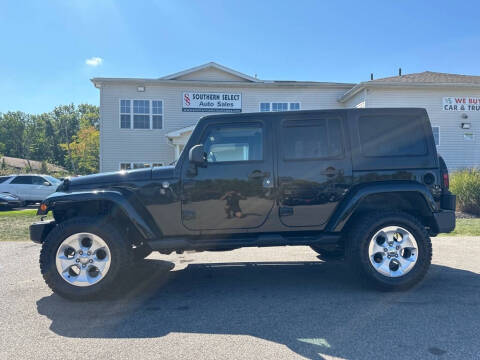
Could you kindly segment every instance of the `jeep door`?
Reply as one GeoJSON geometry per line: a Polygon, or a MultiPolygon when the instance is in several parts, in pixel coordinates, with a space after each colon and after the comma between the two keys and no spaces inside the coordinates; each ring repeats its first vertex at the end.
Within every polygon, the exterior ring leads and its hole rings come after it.
{"type": "Polygon", "coordinates": [[[182,168],[182,221],[184,226],[191,230],[204,230],[243,229],[258,228],[264,223],[274,204],[273,187],[273,162],[271,148],[271,131],[268,131],[268,123],[260,119],[232,121],[232,117],[224,120],[220,118],[209,125],[201,132],[201,136],[197,143],[204,145],[207,161],[204,167],[194,166],[186,160],[182,168]]]}
{"type": "Polygon", "coordinates": [[[291,227],[325,226],[329,218],[352,184],[352,168],[345,128],[344,112],[325,111],[312,113],[285,115],[278,125],[277,130],[278,138],[281,143],[278,153],[279,215],[281,222],[285,225],[291,227]]]}

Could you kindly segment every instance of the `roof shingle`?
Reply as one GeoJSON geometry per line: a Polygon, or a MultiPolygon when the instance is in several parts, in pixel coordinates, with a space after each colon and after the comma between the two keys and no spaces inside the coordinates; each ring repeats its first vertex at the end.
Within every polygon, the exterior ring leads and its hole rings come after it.
{"type": "Polygon", "coordinates": [[[391,83],[393,82],[404,83],[436,83],[467,84],[480,84],[480,76],[465,75],[444,73],[425,71],[426,72],[408,74],[400,76],[389,77],[372,80],[365,83],[370,84],[387,82],[391,83]]]}

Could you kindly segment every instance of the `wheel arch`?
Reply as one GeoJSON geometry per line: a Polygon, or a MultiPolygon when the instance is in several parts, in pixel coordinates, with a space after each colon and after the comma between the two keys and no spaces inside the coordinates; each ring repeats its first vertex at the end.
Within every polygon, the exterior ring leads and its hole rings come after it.
{"type": "Polygon", "coordinates": [[[95,217],[102,216],[109,217],[109,220],[119,226],[132,232],[133,243],[138,243],[148,240],[155,239],[161,236],[161,231],[156,225],[153,219],[148,211],[132,193],[126,194],[116,191],[93,191],[91,192],[81,192],[65,193],[51,196],[43,202],[47,207],[47,211],[52,211],[56,222],[59,223],[75,217],[95,217]]]}
{"type": "Polygon", "coordinates": [[[433,213],[436,210],[437,206],[431,193],[425,185],[419,183],[399,182],[392,182],[390,183],[365,185],[354,188],[338,207],[327,224],[327,231],[338,232],[342,231],[358,217],[367,212],[382,210],[399,210],[414,216],[418,218],[424,226],[431,228],[435,233],[437,225],[433,213]]]}

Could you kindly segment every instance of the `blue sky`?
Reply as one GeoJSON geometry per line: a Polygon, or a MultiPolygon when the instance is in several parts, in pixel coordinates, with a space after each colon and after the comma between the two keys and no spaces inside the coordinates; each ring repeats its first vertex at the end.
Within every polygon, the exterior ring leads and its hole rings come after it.
{"type": "Polygon", "coordinates": [[[167,1],[59,0],[1,0],[0,8],[0,112],[19,110],[32,113],[50,111],[55,105],[84,102],[98,104],[98,92],[88,79],[95,77],[159,77],[212,61],[263,79],[356,82],[368,80],[372,71],[376,78],[395,75],[400,66],[406,74],[425,70],[480,75],[480,30],[478,19],[478,1],[424,1],[274,1],[244,0],[240,1],[178,0],[167,1]],[[91,60],[89,66],[85,61],[97,57],[102,60],[91,60]]]}

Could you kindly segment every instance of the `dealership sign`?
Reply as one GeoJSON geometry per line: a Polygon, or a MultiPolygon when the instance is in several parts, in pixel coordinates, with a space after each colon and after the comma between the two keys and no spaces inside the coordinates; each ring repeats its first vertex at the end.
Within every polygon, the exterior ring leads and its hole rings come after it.
{"type": "Polygon", "coordinates": [[[201,92],[184,92],[182,95],[182,111],[187,112],[242,112],[242,99],[240,93],[223,93],[201,92]]]}
{"type": "Polygon", "coordinates": [[[443,111],[473,111],[480,112],[480,97],[443,97],[443,111]]]}

